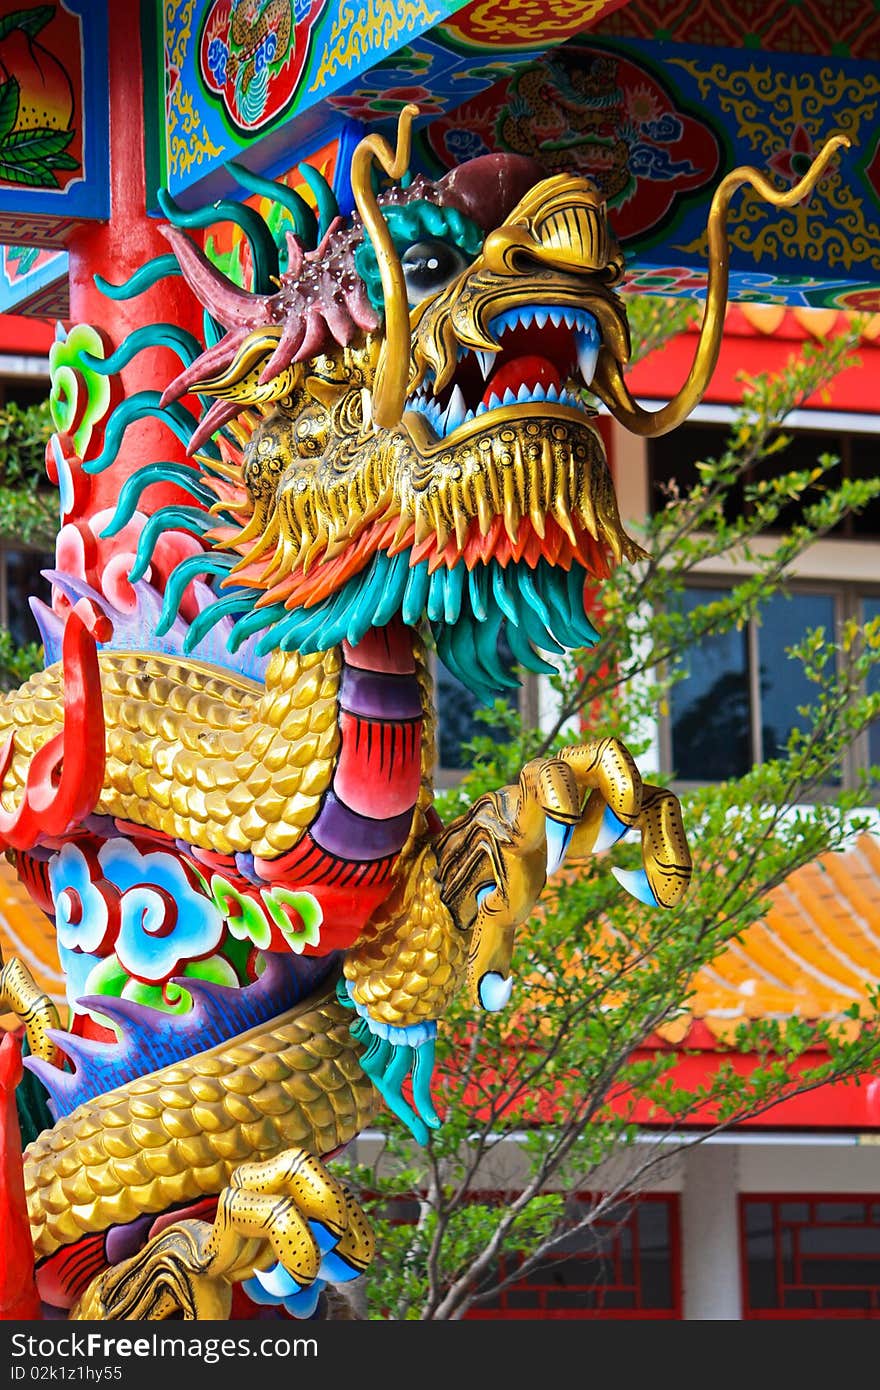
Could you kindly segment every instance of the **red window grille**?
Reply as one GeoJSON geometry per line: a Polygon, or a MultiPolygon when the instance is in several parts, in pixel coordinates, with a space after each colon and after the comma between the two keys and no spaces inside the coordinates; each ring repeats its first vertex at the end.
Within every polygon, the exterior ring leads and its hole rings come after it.
{"type": "Polygon", "coordinates": [[[868,1194],[752,1194],[740,1197],[740,1226],[742,1249],[743,1317],[748,1319],[849,1318],[880,1319],[880,1193],[868,1194]]]}
{"type": "MultiPolygon", "coordinates": [[[[629,1204],[604,1213],[592,1226],[561,1243],[553,1254],[490,1300],[470,1309],[468,1319],[680,1319],[682,1315],[678,1197],[674,1194],[647,1194],[629,1204]]],[[[506,1278],[523,1260],[517,1255],[504,1255],[499,1262],[498,1275],[506,1278]]],[[[579,1194],[573,1201],[588,1204],[595,1199],[589,1194],[579,1194]]]]}

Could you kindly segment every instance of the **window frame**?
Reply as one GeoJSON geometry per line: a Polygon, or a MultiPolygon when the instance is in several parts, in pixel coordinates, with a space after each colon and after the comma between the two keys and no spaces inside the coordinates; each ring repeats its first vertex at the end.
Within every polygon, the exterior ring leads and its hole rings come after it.
{"type": "MultiPolygon", "coordinates": [[[[621,1198],[620,1206],[628,1205],[626,1217],[617,1225],[629,1227],[633,1236],[632,1255],[634,1275],[635,1302],[632,1308],[597,1307],[577,1309],[569,1308],[552,1309],[544,1308],[520,1309],[504,1307],[503,1300],[518,1287],[515,1281],[500,1296],[503,1305],[498,1308],[471,1307],[465,1315],[465,1320],[573,1320],[627,1321],[632,1320],[677,1321],[683,1319],[683,1276],[681,1210],[681,1198],[678,1192],[639,1192],[630,1198],[621,1198]],[[638,1206],[652,1204],[666,1206],[669,1237],[668,1253],[671,1303],[669,1308],[646,1308],[640,1306],[638,1282],[641,1273],[636,1224],[638,1206]]],[[[598,1194],[586,1190],[571,1194],[570,1201],[586,1204],[598,1201],[598,1194]]],[[[534,1271],[520,1283],[529,1288],[528,1281],[538,1273],[534,1271]]],[[[512,1201],[517,1193],[496,1194],[512,1201]]],[[[559,1259],[578,1258],[569,1254],[559,1259]]],[[[500,1260],[511,1257],[501,1255],[500,1260]]],[[[544,1285],[534,1285],[540,1290],[544,1285]]]]}
{"type": "MultiPolygon", "coordinates": [[[[776,1296],[781,1306],[785,1288],[809,1290],[821,1299],[823,1289],[848,1286],[819,1285],[815,1283],[786,1283],[783,1276],[783,1252],[780,1237],[782,1226],[780,1209],[786,1203],[809,1203],[812,1207],[821,1203],[862,1203],[867,1208],[880,1208],[880,1193],[846,1192],[749,1192],[738,1193],[738,1224],[742,1319],[758,1321],[819,1320],[880,1320],[880,1284],[867,1286],[872,1305],[867,1308],[826,1307],[798,1308],[754,1308],[750,1301],[748,1247],[748,1234],[746,1228],[746,1212],[748,1203],[770,1204],[772,1210],[776,1296]]],[[[851,1229],[876,1229],[880,1237],[880,1215],[874,1223],[819,1222],[811,1213],[809,1223],[813,1228],[847,1226],[851,1229]]],[[[855,1265],[859,1257],[849,1256],[855,1265]]]]}
{"type": "MultiPolygon", "coordinates": [[[[880,583],[853,579],[837,580],[795,575],[786,582],[786,590],[794,594],[814,594],[832,598],[834,610],[834,640],[838,658],[841,633],[846,622],[859,616],[859,607],[864,598],[880,599],[880,583]]],[[[749,726],[751,766],[760,766],[763,761],[758,623],[753,618],[748,620],[747,651],[748,660],[749,726]]],[[[844,755],[840,784],[827,784],[827,796],[857,786],[859,774],[869,766],[869,732],[866,728],[851,744],[844,755]]],[[[674,772],[672,737],[674,686],[666,699],[667,712],[658,711],[657,725],[661,769],[674,772]]],[[[741,576],[728,567],[724,569],[698,569],[685,582],[686,589],[716,589],[733,588],[741,576]]],[[[699,790],[711,783],[713,779],[700,780],[675,777],[670,785],[680,794],[699,790]]]]}
{"type": "MultiPolygon", "coordinates": [[[[14,554],[24,556],[41,556],[48,562],[40,568],[54,568],[54,556],[51,551],[15,538],[11,536],[2,536],[0,540],[0,625],[11,633],[10,620],[9,557],[14,554]]],[[[41,642],[39,631],[28,602],[31,597],[42,597],[46,603],[51,603],[51,584],[48,593],[43,595],[25,594],[25,605],[33,631],[32,635],[24,638],[24,642],[41,642]]]]}

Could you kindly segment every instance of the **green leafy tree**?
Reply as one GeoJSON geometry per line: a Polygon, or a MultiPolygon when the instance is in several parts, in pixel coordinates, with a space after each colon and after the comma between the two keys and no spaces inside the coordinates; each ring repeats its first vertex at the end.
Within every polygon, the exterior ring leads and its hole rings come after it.
{"type": "MultiPolygon", "coordinates": [[[[25,406],[10,402],[0,408],[0,538],[12,544],[23,544],[49,550],[53,548],[57,524],[57,494],[47,481],[45,465],[45,449],[53,428],[48,399],[44,402],[25,406]]],[[[18,686],[42,665],[42,649],[38,641],[17,645],[8,630],[0,628],[0,689],[5,690],[18,686]]]]}
{"type": "MultiPolygon", "coordinates": [[[[785,1097],[877,1068],[880,1039],[871,1006],[840,1021],[768,1020],[740,1027],[706,1085],[688,1089],[674,1074],[682,1049],[644,1046],[685,1014],[695,975],[767,910],[769,893],[797,868],[846,845],[868,822],[861,809],[876,799],[877,768],[854,790],[827,792],[849,746],[880,713],[880,697],[871,678],[880,653],[880,622],[850,623],[837,636],[818,628],[787,654],[813,693],[782,753],[738,778],[703,787],[682,800],[695,869],[691,892],[672,912],[644,907],[620,890],[611,867],[638,868],[641,848],[628,842],[555,876],[534,919],[517,934],[514,999],[502,1014],[475,1014],[465,999],[439,1027],[436,1091],[444,1124],[420,1150],[390,1115],[377,1122],[381,1137],[338,1168],[359,1192],[377,1231],[377,1257],[367,1276],[363,1317],[430,1320],[461,1318],[539,1262],[560,1257],[573,1231],[588,1239],[599,1221],[645,1187],[671,1154],[760,1113],[785,1097]],[[734,1063],[743,1052],[756,1062],[746,1081],[734,1063]],[[505,1277],[500,1260],[515,1251],[521,1263],[505,1277]],[[572,1215],[574,1192],[598,1194],[572,1215]],[[515,1191],[502,1153],[516,1152],[515,1191]],[[705,1129],[681,1131],[698,1112],[705,1129]],[[408,1196],[407,1220],[399,1221],[401,1196],[408,1196]]],[[[549,728],[528,729],[500,701],[484,718],[509,736],[478,736],[468,748],[471,771],[438,805],[447,821],[488,788],[515,781],[524,762],[579,738],[581,728],[620,737],[638,759],[649,750],[648,730],[700,641],[756,621],[770,598],[784,592],[795,561],[817,540],[880,494],[880,480],[835,481],[835,459],[821,456],[810,469],[787,468],[784,419],[853,360],[859,325],[852,335],[809,348],[778,377],[750,380],[722,453],[699,464],[699,483],[684,496],[674,493],[637,535],[647,558],[619,568],[602,590],[602,641],[589,653],[575,653],[554,678],[559,713],[549,728]],[[685,584],[704,561],[728,559],[736,579],[726,596],[692,606],[681,601],[685,584]],[[796,523],[776,529],[795,504],[796,523]]],[[[636,326],[635,341],[648,349],[662,339],[664,326],[649,318],[636,326]]]]}

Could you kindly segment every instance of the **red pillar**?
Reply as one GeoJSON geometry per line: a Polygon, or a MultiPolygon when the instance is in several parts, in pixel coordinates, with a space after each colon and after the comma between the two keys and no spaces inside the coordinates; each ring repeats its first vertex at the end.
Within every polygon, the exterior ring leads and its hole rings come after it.
{"type": "MultiPolygon", "coordinates": [[[[92,278],[97,273],[115,285],[124,282],[144,263],[169,251],[168,243],[159,234],[156,221],[146,215],[143,63],[136,6],[112,3],[108,7],[110,168],[111,217],[108,223],[81,224],[69,242],[70,317],[73,323],[82,322],[104,330],[115,348],[135,328],[158,321],[172,322],[201,335],[201,311],[181,277],[166,278],[134,299],[113,302],[98,291],[92,278]]],[[[115,503],[122,480],[148,461],[184,459],[184,449],[170,430],[150,418],[128,427],[116,462],[93,480],[92,506],[95,510],[115,503]]],[[[180,369],[179,359],[167,348],[139,353],[119,375],[126,395],[150,388],[160,392],[180,369]]],[[[152,507],[162,500],[154,488],[149,495],[152,507]]]]}
{"type": "Polygon", "coordinates": [[[20,1045],[15,1034],[5,1033],[0,1044],[0,1227],[3,1233],[4,1256],[0,1281],[0,1320],[31,1320],[41,1318],[41,1305],[34,1278],[34,1255],[27,1210],[22,1165],[21,1138],[16,1108],[15,1089],[22,1076],[20,1045]]]}

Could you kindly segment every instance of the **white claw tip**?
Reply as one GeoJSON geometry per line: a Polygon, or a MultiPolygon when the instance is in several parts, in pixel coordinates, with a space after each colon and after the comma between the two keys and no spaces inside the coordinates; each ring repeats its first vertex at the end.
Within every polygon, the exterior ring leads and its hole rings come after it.
{"type": "Polygon", "coordinates": [[[643,869],[633,870],[624,870],[617,867],[612,867],[612,874],[624,890],[646,906],[655,907],[659,905],[658,901],[651,888],[647,875],[643,869]]]}
{"type": "Polygon", "coordinates": [[[564,861],[573,835],[573,826],[555,820],[549,816],[545,816],[545,823],[547,850],[547,875],[554,873],[564,861]]]}
{"type": "Polygon", "coordinates": [[[479,996],[481,1005],[487,1012],[498,1012],[506,1006],[511,996],[513,985],[513,976],[504,978],[497,972],[488,972],[481,979],[479,985],[479,996]]]}

